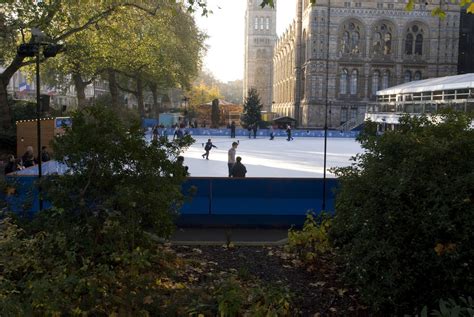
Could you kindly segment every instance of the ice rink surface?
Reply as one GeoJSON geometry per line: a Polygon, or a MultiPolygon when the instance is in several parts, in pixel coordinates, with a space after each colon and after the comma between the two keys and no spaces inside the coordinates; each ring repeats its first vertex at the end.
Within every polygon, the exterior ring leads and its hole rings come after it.
{"type": "MultiPolygon", "coordinates": [[[[193,136],[196,141],[192,146],[183,153],[185,160],[184,164],[188,166],[191,176],[200,177],[228,177],[227,152],[231,147],[232,142],[239,140],[239,145],[236,150],[237,156],[242,156],[242,162],[247,168],[247,177],[300,177],[317,178],[323,176],[324,138],[308,137],[302,137],[289,141],[282,137],[277,137],[271,141],[267,138],[262,137],[255,139],[250,139],[243,137],[232,139],[228,137],[211,137],[213,144],[218,146],[210,151],[209,160],[203,159],[201,155],[205,152],[204,144],[210,136],[193,136]]],[[[347,138],[336,138],[332,137],[327,139],[327,168],[347,166],[351,164],[350,157],[362,152],[360,145],[355,139],[347,138]]],[[[327,177],[334,177],[334,175],[328,172],[327,177]]]]}

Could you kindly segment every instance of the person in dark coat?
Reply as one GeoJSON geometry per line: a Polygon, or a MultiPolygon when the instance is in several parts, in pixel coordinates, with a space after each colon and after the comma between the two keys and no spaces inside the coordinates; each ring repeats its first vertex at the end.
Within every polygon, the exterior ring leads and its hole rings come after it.
{"type": "Polygon", "coordinates": [[[22,161],[23,165],[25,168],[30,167],[35,165],[35,161],[33,152],[33,148],[32,146],[28,146],[25,153],[24,153],[22,157],[22,161]]]}
{"type": "Polygon", "coordinates": [[[291,135],[291,126],[289,125],[287,125],[287,130],[286,128],[287,137],[288,135],[287,141],[289,141],[293,140],[293,137],[291,135]]]}
{"type": "Polygon", "coordinates": [[[246,168],[241,162],[242,159],[239,155],[236,159],[236,163],[234,165],[232,169],[232,176],[235,178],[245,178],[245,176],[247,172],[246,168]]]}
{"type": "Polygon", "coordinates": [[[211,151],[212,147],[217,148],[214,144],[213,146],[211,139],[208,139],[208,140],[204,147],[205,151],[204,155],[203,153],[202,156],[202,157],[207,159],[208,160],[210,149],[211,151]]]}
{"type": "Polygon", "coordinates": [[[185,166],[184,163],[184,157],[182,156],[178,156],[176,161],[176,165],[181,169],[182,169],[183,176],[188,176],[190,175],[188,171],[189,170],[188,166],[185,166]]]}
{"type": "Polygon", "coordinates": [[[231,134],[231,138],[235,138],[236,126],[235,122],[233,121],[232,121],[230,126],[231,134]]]}
{"type": "Polygon", "coordinates": [[[252,130],[253,128],[253,134],[255,140],[256,138],[258,126],[256,122],[255,125],[254,123],[252,130]]]}
{"type": "Polygon", "coordinates": [[[251,137],[252,129],[252,125],[248,125],[248,129],[247,127],[248,131],[248,136],[250,140],[251,137]]]}
{"type": "Polygon", "coordinates": [[[8,161],[6,165],[5,164],[4,173],[6,175],[13,172],[17,171],[18,169],[17,163],[15,158],[13,155],[9,155],[8,157],[8,161]]]}
{"type": "Polygon", "coordinates": [[[41,154],[41,158],[42,162],[46,162],[50,160],[51,159],[50,156],[49,151],[48,153],[47,148],[48,147],[44,146],[42,148],[41,154]]]}

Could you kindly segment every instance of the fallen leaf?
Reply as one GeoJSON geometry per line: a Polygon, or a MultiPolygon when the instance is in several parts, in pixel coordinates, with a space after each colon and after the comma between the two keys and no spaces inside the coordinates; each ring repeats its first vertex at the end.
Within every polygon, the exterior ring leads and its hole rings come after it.
{"type": "Polygon", "coordinates": [[[308,285],[315,287],[321,287],[325,285],[327,283],[323,281],[319,281],[315,283],[311,283],[308,285]]]}
{"type": "Polygon", "coordinates": [[[147,296],[143,299],[143,303],[146,304],[152,304],[154,302],[151,296],[147,296]]]}
{"type": "Polygon", "coordinates": [[[332,307],[328,309],[332,312],[337,312],[337,309],[333,307],[332,307]]]}
{"type": "Polygon", "coordinates": [[[344,288],[340,289],[338,289],[338,292],[339,296],[343,296],[348,290],[344,288]]]}

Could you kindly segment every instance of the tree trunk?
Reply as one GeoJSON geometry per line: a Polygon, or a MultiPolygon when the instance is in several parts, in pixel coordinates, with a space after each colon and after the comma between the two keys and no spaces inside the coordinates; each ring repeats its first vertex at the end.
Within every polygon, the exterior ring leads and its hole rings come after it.
{"type": "Polygon", "coordinates": [[[88,83],[83,81],[81,75],[77,73],[73,73],[72,77],[73,77],[74,84],[76,89],[78,104],[78,108],[81,109],[85,108],[87,104],[85,93],[85,89],[88,83]]]}
{"type": "Polygon", "coordinates": [[[155,118],[158,118],[160,112],[158,100],[158,88],[156,83],[150,83],[150,89],[152,93],[153,101],[153,111],[155,118]]]}
{"type": "Polygon", "coordinates": [[[11,128],[12,125],[11,120],[11,116],[10,109],[8,103],[8,96],[7,89],[8,81],[6,81],[6,83],[2,77],[0,77],[0,126],[3,130],[7,130],[11,128]]]}
{"type": "Polygon", "coordinates": [[[144,105],[143,88],[143,82],[141,78],[139,76],[136,80],[137,94],[136,94],[138,106],[138,110],[141,118],[145,117],[144,105]]]}
{"type": "Polygon", "coordinates": [[[117,83],[116,74],[114,70],[112,69],[108,69],[108,70],[109,89],[111,96],[112,107],[118,108],[119,104],[119,89],[117,83]]]}
{"type": "Polygon", "coordinates": [[[20,69],[24,58],[22,57],[16,56],[10,64],[0,75],[0,127],[6,130],[12,128],[11,115],[8,100],[7,86],[8,86],[10,80],[16,71],[20,69]]]}

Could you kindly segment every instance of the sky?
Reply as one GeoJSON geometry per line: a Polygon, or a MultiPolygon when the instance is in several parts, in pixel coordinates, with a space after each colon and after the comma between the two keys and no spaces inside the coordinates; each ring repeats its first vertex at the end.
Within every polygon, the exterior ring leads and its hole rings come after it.
{"type": "MultiPolygon", "coordinates": [[[[209,70],[218,79],[224,82],[240,79],[243,79],[245,18],[246,0],[208,0],[208,8],[214,12],[207,17],[203,17],[197,14],[196,19],[199,28],[206,33],[209,37],[206,42],[208,50],[204,59],[204,69],[209,70]]],[[[279,0],[277,3],[277,35],[280,36],[287,28],[295,17],[296,5],[295,0],[279,0]]]]}

